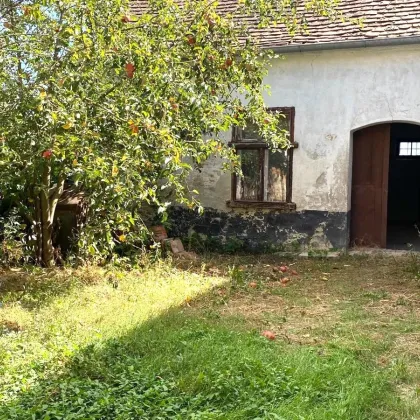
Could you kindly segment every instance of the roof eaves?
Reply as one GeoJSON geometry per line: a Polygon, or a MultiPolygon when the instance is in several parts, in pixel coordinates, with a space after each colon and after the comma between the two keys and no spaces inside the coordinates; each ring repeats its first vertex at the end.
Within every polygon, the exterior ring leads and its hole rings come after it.
{"type": "Polygon", "coordinates": [[[266,47],[263,49],[269,49],[277,53],[303,52],[308,51],[336,50],[343,49],[352,49],[359,48],[378,47],[420,44],[420,36],[413,36],[409,37],[387,38],[370,39],[346,41],[324,43],[312,44],[302,44],[266,47]]]}

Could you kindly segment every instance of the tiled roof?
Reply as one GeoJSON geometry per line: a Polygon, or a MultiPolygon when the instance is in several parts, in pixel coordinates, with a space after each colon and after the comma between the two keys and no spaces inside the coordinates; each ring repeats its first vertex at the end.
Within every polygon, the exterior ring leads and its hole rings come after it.
{"type": "MultiPolygon", "coordinates": [[[[348,17],[358,19],[363,18],[363,28],[350,22],[330,21],[324,17],[318,17],[311,15],[306,16],[308,23],[308,33],[298,33],[292,39],[282,25],[261,29],[256,29],[255,20],[251,17],[244,17],[251,25],[251,32],[260,39],[261,46],[271,48],[287,46],[296,46],[333,43],[340,42],[374,40],[420,36],[420,0],[342,0],[340,10],[348,17]]],[[[220,0],[220,13],[233,12],[238,8],[238,0],[220,0]]],[[[141,13],[147,6],[147,0],[133,0],[132,9],[134,13],[141,13]]]]}

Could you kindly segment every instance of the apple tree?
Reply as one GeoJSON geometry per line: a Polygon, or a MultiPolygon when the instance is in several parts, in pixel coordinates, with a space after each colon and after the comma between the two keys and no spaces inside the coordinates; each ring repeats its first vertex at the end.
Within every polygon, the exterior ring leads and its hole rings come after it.
{"type": "Polygon", "coordinates": [[[221,134],[233,125],[244,125],[248,119],[258,126],[262,136],[274,147],[287,147],[287,134],[279,129],[276,120],[281,117],[268,114],[264,108],[262,81],[269,65],[270,52],[261,50],[238,15],[252,14],[264,25],[274,20],[283,24],[292,32],[304,25],[305,13],[316,13],[336,17],[337,0],[302,0],[298,8],[295,0],[238,0],[238,11],[229,15],[220,15],[217,8],[218,2],[207,0],[186,0],[181,7],[171,0],[150,0],[141,15],[133,16],[127,0],[0,0],[0,194],[25,220],[28,245],[33,251],[33,260],[46,266],[54,265],[53,228],[57,204],[68,186],[83,192],[87,206],[86,223],[78,235],[79,249],[101,255],[110,253],[116,241],[125,242],[137,240],[142,231],[141,209],[145,204],[154,205],[162,215],[170,202],[182,203],[191,207],[199,207],[196,191],[190,191],[185,181],[189,173],[211,156],[217,154],[228,163],[236,161],[233,152],[221,139],[221,134]]]}

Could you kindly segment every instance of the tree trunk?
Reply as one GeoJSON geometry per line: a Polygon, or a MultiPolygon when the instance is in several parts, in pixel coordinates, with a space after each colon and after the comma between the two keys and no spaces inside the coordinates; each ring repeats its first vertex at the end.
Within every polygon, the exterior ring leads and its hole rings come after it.
{"type": "Polygon", "coordinates": [[[42,261],[42,244],[41,215],[41,203],[40,198],[38,195],[35,199],[35,216],[33,224],[36,241],[35,251],[36,253],[36,263],[41,265],[42,261]]]}
{"type": "Polygon", "coordinates": [[[46,162],[44,167],[42,179],[43,189],[40,194],[41,225],[40,229],[41,237],[41,262],[46,267],[52,267],[54,264],[54,249],[52,241],[53,227],[55,212],[59,197],[62,195],[64,187],[64,176],[60,176],[57,183],[54,187],[50,188],[51,178],[51,167],[49,162],[46,162]]]}
{"type": "Polygon", "coordinates": [[[42,248],[41,255],[42,264],[46,267],[50,267],[54,265],[54,250],[52,242],[53,220],[51,220],[51,214],[48,196],[43,191],[41,194],[41,244],[42,248]]]}

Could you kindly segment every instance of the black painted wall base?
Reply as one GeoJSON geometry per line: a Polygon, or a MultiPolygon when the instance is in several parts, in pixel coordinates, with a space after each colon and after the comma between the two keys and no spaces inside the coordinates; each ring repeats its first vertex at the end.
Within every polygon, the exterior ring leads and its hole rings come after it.
{"type": "Polygon", "coordinates": [[[230,241],[236,242],[244,250],[261,252],[274,251],[297,251],[307,249],[344,249],[348,247],[349,235],[348,237],[349,212],[338,212],[316,211],[309,210],[291,213],[269,212],[255,212],[249,213],[225,212],[209,208],[201,215],[194,211],[181,207],[173,207],[170,211],[171,226],[169,230],[171,235],[184,238],[199,237],[204,241],[208,239],[213,244],[226,244],[230,241]]]}

